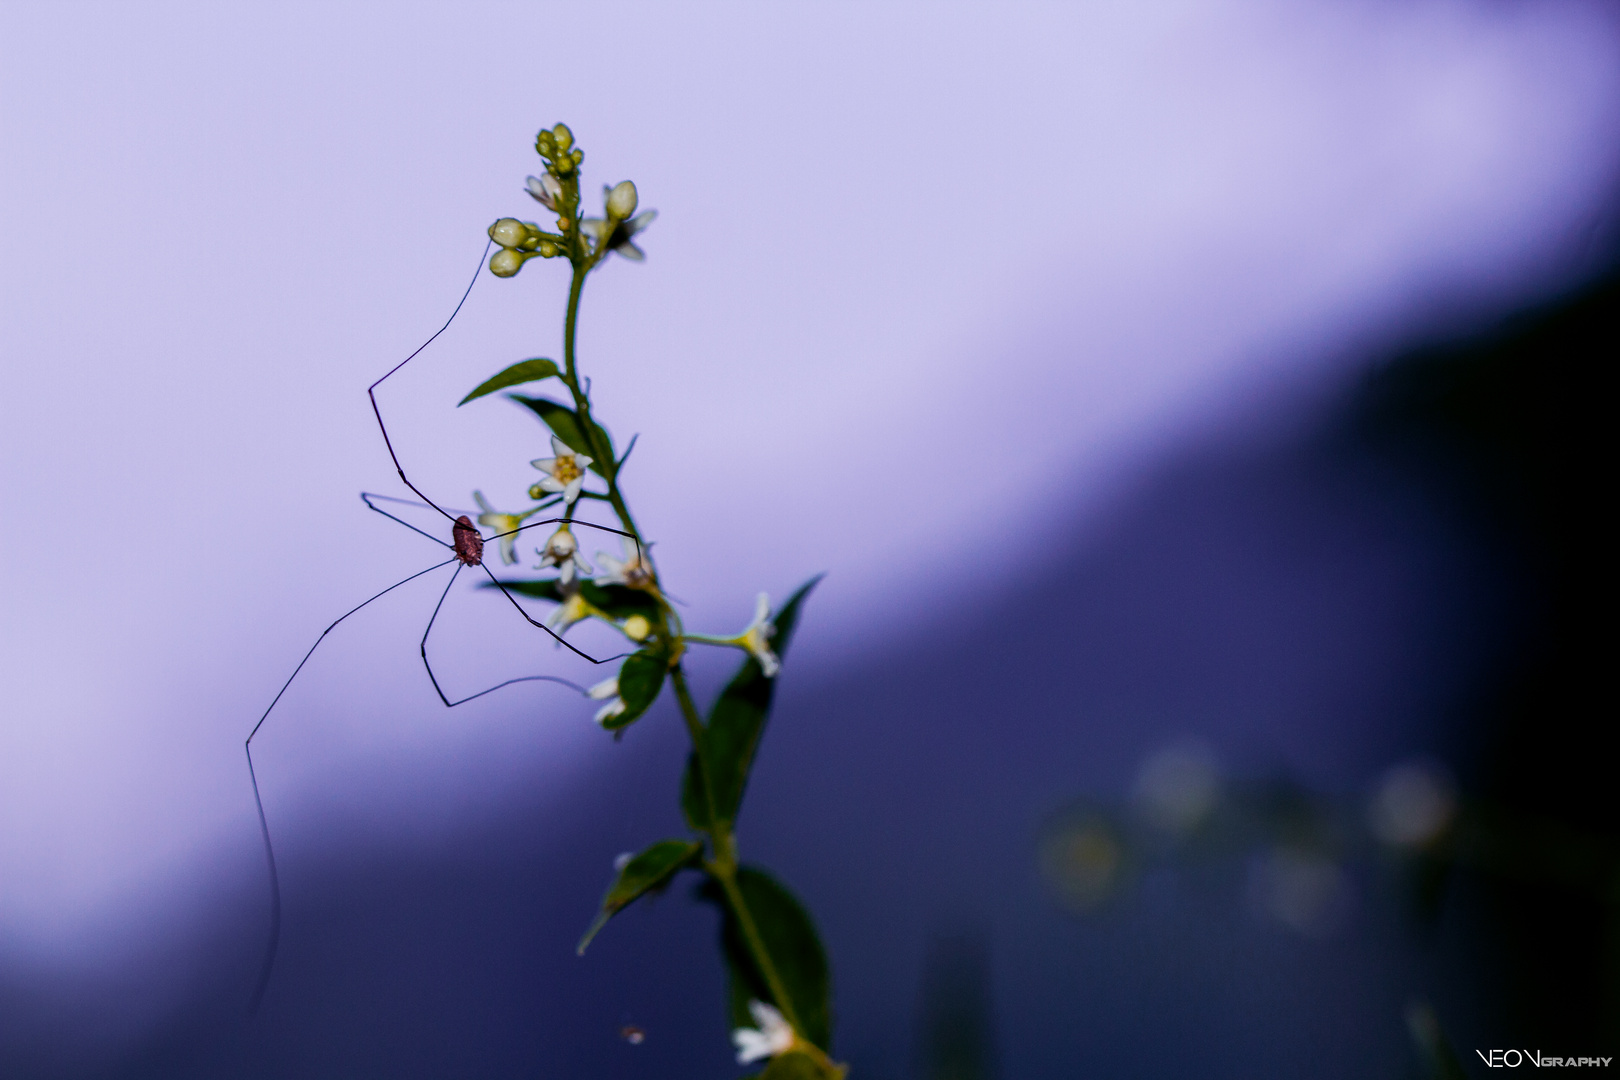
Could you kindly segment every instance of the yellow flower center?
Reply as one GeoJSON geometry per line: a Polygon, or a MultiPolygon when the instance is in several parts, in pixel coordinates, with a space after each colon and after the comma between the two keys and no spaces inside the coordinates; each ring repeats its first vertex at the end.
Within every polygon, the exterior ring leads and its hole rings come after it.
{"type": "Polygon", "coordinates": [[[556,458],[551,474],[559,482],[565,485],[582,476],[583,472],[577,464],[574,456],[570,455],[556,458]]]}

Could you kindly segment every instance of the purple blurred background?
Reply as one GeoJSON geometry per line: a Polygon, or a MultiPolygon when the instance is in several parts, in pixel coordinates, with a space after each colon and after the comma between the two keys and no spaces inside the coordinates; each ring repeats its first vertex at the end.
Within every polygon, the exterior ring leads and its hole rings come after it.
{"type": "MultiPolygon", "coordinates": [[[[679,893],[616,924],[583,962],[570,949],[615,853],[673,830],[680,731],[657,714],[612,746],[560,688],[520,687],[446,713],[413,656],[435,586],[406,589],[334,634],[255,745],[285,868],[286,950],[263,1015],[243,1020],[267,903],[240,740],[315,634],[346,607],[436,558],[431,544],[364,511],[357,490],[395,491],[363,388],[440,326],[472,273],[490,219],[533,209],[520,190],[537,126],[565,118],[582,140],[588,182],[634,178],[658,218],[645,265],[611,264],[587,290],[580,347],[609,425],[641,440],[626,484],[697,627],[740,628],[759,588],[780,597],[814,571],[830,571],[803,624],[744,825],[747,849],[799,887],[823,922],[839,978],[840,1052],[867,1076],[917,1075],[919,985],[932,941],[981,941],[1003,1075],[1391,1075],[1410,1057],[1399,1011],[1431,975],[1366,887],[1337,933],[1294,935],[1232,897],[1191,899],[1156,877],[1109,923],[1078,920],[1051,903],[1035,867],[1040,822],[1077,797],[1122,798],[1154,750],[1194,734],[1234,773],[1279,773],[1347,798],[1415,751],[1468,763],[1460,704],[1522,645],[1532,606],[1515,549],[1439,494],[1431,453],[1395,453],[1370,428],[1369,374],[1423,344],[1467,339],[1598,274],[1613,240],[1620,25],[1602,3],[1324,2],[1169,6],[697,8],[76,6],[0,8],[3,225],[5,713],[0,729],[0,1059],[21,1075],[705,1074],[727,1069],[708,914],[679,893]],[[612,1036],[627,1021],[651,1033],[632,1049],[612,1036]]],[[[424,490],[465,505],[474,487],[515,508],[543,443],[531,418],[494,401],[452,409],[465,390],[513,360],[556,352],[564,278],[536,264],[514,281],[480,280],[456,324],[382,393],[403,460],[424,490]]],[[[484,595],[454,599],[438,647],[464,689],[540,668],[585,678],[484,595]]]]}

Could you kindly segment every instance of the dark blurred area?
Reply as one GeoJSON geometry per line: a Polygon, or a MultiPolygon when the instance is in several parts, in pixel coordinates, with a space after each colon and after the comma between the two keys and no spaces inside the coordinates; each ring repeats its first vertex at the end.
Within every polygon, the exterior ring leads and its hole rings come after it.
{"type": "MultiPolygon", "coordinates": [[[[1027,566],[1016,590],[986,594],[965,566],[954,614],[825,684],[795,680],[792,660],[741,823],[742,848],[797,889],[823,928],[836,976],[837,1055],[872,1080],[1096,1076],[1435,1076],[1441,1038],[1472,1073],[1474,1047],[1521,1046],[1574,1055],[1620,1052],[1620,955],[1610,691],[1613,595],[1608,369],[1620,354],[1620,277],[1609,277],[1475,335],[1391,359],[1281,436],[1207,438],[1169,458],[1096,529],[1027,566]]],[[[572,952],[619,852],[680,831],[675,802],[683,736],[671,714],[655,713],[604,753],[599,789],[564,812],[539,799],[435,852],[382,853],[360,846],[287,853],[284,951],[261,1014],[244,1016],[259,940],[238,914],[223,915],[196,967],[190,1002],[125,1048],[65,1058],[44,1017],[48,987],[0,977],[2,1072],[14,1077],[471,1076],[713,1077],[731,1075],[714,913],[682,887],[613,921],[583,959],[572,952]]],[[[812,600],[800,640],[817,633],[812,600]]]]}

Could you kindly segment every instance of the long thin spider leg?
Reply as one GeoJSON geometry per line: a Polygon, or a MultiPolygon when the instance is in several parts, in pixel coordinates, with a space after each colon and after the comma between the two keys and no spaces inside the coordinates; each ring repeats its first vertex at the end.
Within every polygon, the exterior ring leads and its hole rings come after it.
{"type": "Polygon", "coordinates": [[[594,665],[600,665],[629,655],[627,652],[601,659],[593,658],[570,643],[548,626],[536,620],[524,609],[507,589],[504,583],[497,579],[487,566],[479,564],[491,581],[512,604],[522,617],[532,625],[546,632],[559,644],[594,665]]]}
{"type": "Polygon", "coordinates": [[[513,684],[528,681],[546,681],[561,684],[582,693],[586,692],[585,688],[569,680],[554,676],[541,675],[512,678],[487,689],[452,702],[445,694],[437,680],[429,661],[426,649],[427,641],[439,613],[462,568],[459,564],[441,595],[422,635],[420,649],[423,662],[433,686],[446,707],[454,707],[513,684]]]}
{"type": "MultiPolygon", "coordinates": [[[[426,511],[434,509],[420,499],[400,499],[399,495],[380,495],[373,491],[360,493],[370,495],[375,499],[380,499],[384,502],[396,502],[404,507],[419,507],[426,511]]],[[[454,507],[449,507],[450,513],[457,515],[464,513],[471,518],[476,513],[484,513],[479,510],[460,510],[454,507]]]]}
{"type": "Polygon", "coordinates": [[[362,491],[359,495],[370,509],[387,518],[396,522],[444,547],[453,549],[453,545],[398,517],[375,505],[371,500],[375,498],[386,498],[362,491]]]}
{"type": "Polygon", "coordinates": [[[257,1012],[268,986],[279,944],[281,920],[281,898],[276,860],[251,753],[251,743],[270,714],[319,645],[336,626],[366,606],[397,588],[456,560],[452,558],[411,575],[377,593],[342,615],[326,628],[311,646],[254,726],[244,743],[258,818],[264,843],[271,888],[271,928],[265,956],[250,1004],[250,1015],[257,1012]]]}
{"type": "Polygon", "coordinates": [[[625,530],[568,517],[541,520],[524,524],[515,529],[495,534],[485,539],[487,543],[539,526],[557,523],[587,527],[631,539],[636,545],[638,558],[642,557],[643,552],[640,540],[632,533],[625,530]]]}
{"type": "Polygon", "coordinates": [[[430,499],[408,479],[392,445],[375,396],[375,389],[424,350],[447,329],[461,309],[483,271],[484,261],[494,242],[490,239],[480,257],[477,269],[465,292],[445,324],[412,353],[368,387],[368,395],[390,456],[402,481],[414,493],[431,507],[453,522],[456,518],[430,499]]]}

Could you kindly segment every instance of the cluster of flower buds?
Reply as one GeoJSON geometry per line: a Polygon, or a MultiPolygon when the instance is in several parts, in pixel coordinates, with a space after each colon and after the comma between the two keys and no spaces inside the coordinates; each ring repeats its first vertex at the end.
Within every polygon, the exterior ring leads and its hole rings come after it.
{"type": "Polygon", "coordinates": [[[559,122],[553,129],[540,129],[536,139],[536,150],[547,163],[547,171],[559,179],[566,177],[577,171],[583,160],[583,151],[574,147],[572,131],[564,124],[559,122]]]}
{"type": "Polygon", "coordinates": [[[516,274],[528,258],[535,257],[551,258],[563,253],[557,238],[543,232],[538,226],[511,218],[502,218],[489,227],[489,235],[502,249],[491,258],[490,271],[498,277],[510,277],[516,274]]]}

